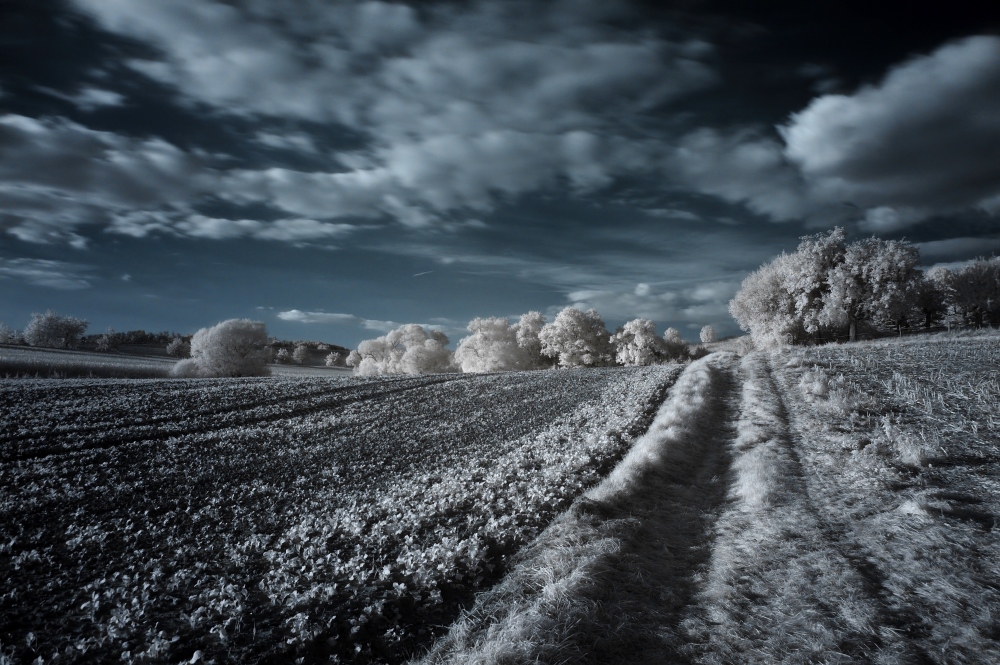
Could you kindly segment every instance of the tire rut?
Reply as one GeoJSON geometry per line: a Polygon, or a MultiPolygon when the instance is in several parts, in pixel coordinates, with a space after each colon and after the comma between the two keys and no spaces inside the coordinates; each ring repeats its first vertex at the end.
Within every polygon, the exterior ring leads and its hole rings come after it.
{"type": "Polygon", "coordinates": [[[877,631],[883,608],[868,580],[829,532],[810,492],[785,404],[765,354],[755,353],[742,360],[745,377],[739,411],[738,435],[732,445],[733,471],[727,510],[718,518],[712,560],[697,601],[685,623],[690,643],[685,651],[694,663],[775,663],[830,662],[846,659],[868,661],[883,648],[877,631]]]}

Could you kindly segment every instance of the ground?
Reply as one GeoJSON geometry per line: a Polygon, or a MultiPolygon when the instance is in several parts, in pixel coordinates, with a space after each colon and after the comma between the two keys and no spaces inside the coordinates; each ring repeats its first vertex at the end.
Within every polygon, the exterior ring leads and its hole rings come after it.
{"type": "Polygon", "coordinates": [[[371,380],[290,378],[218,381],[8,381],[0,384],[8,410],[0,422],[4,573],[0,611],[0,650],[14,662],[77,662],[111,658],[137,662],[423,661],[428,662],[734,663],[1000,663],[1000,447],[1000,336],[932,337],[739,355],[720,351],[685,367],[559,371],[371,380]]]}

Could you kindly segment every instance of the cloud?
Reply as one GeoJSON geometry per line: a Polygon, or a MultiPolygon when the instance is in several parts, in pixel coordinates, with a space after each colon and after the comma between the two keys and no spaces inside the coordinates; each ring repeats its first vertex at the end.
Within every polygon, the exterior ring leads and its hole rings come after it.
{"type": "Polygon", "coordinates": [[[685,221],[698,221],[701,219],[698,215],[686,210],[671,208],[655,208],[645,210],[646,214],[655,217],[669,219],[673,219],[685,221]]]}
{"type": "MultiPolygon", "coordinates": [[[[583,0],[565,0],[541,5],[525,0],[426,5],[418,9],[402,3],[351,1],[333,7],[319,0],[305,0],[292,7],[277,3],[188,2],[180,0],[75,0],[74,5],[108,30],[149,43],[159,54],[152,59],[127,61],[129,67],[174,88],[185,103],[213,108],[217,114],[338,125],[367,141],[365,149],[335,155],[342,169],[311,173],[274,169],[246,169],[224,175],[218,192],[224,199],[267,204],[294,216],[392,218],[414,228],[447,225],[471,211],[490,211],[498,202],[539,190],[566,186],[579,193],[600,188],[627,174],[650,167],[658,147],[635,135],[634,118],[718,82],[711,65],[712,47],[704,42],[665,39],[649,30],[629,6],[583,0]]],[[[315,152],[315,141],[307,134],[258,132],[252,140],[270,147],[315,152]]]]}
{"type": "Polygon", "coordinates": [[[804,217],[809,211],[809,202],[801,188],[796,170],[789,164],[780,141],[760,131],[748,128],[730,132],[724,132],[709,128],[702,128],[684,135],[665,159],[667,171],[674,179],[699,192],[717,197],[729,202],[742,204],[754,212],[778,221],[788,221],[804,217]]]}
{"type": "Polygon", "coordinates": [[[88,275],[91,269],[87,266],[59,261],[23,258],[14,259],[0,259],[0,278],[13,278],[33,285],[46,287],[61,290],[79,290],[89,288],[91,284],[88,275]]]}
{"type": "Polygon", "coordinates": [[[279,312],[277,316],[282,320],[303,323],[342,324],[358,322],[363,321],[355,316],[350,314],[332,313],[312,311],[303,311],[296,309],[279,312]]]}
{"type": "MultiPolygon", "coordinates": [[[[739,288],[739,281],[725,281],[705,282],[682,288],[657,289],[649,284],[640,284],[632,291],[612,289],[586,289],[569,292],[567,298],[571,306],[585,309],[593,307],[607,320],[622,321],[635,318],[647,318],[668,325],[678,325],[686,323],[703,325],[707,323],[731,325],[731,317],[728,313],[728,302],[739,288]]],[[[549,309],[554,313],[561,309],[560,305],[549,309]]]]}
{"type": "Polygon", "coordinates": [[[824,95],[812,101],[806,109],[793,115],[781,131],[786,144],[784,154],[801,171],[812,199],[818,202],[849,202],[864,210],[864,229],[890,232],[938,214],[973,208],[989,208],[990,200],[1000,196],[1000,99],[1000,36],[979,36],[944,45],[929,55],[918,57],[893,68],[878,85],[865,86],[851,95],[824,95]]]}
{"type": "Polygon", "coordinates": [[[57,98],[70,102],[82,111],[89,112],[100,108],[121,106],[125,104],[125,96],[117,92],[99,88],[85,87],[73,94],[69,94],[45,87],[38,87],[37,90],[57,98]]]}
{"type": "Polygon", "coordinates": [[[68,242],[81,246],[86,243],[77,231],[81,227],[94,224],[107,224],[113,216],[138,209],[159,209],[176,200],[189,200],[207,187],[210,179],[197,158],[158,138],[140,139],[90,129],[61,118],[30,118],[18,115],[3,115],[0,121],[0,229],[30,243],[68,242]]]}
{"type": "Polygon", "coordinates": [[[1000,250],[1000,238],[968,237],[962,237],[943,240],[915,243],[925,261],[939,261],[977,254],[987,256],[1000,250]]]}
{"type": "Polygon", "coordinates": [[[254,136],[254,140],[258,143],[272,148],[296,152],[303,152],[313,154],[317,154],[318,150],[312,138],[307,134],[295,132],[279,134],[263,131],[258,131],[254,136]]]}

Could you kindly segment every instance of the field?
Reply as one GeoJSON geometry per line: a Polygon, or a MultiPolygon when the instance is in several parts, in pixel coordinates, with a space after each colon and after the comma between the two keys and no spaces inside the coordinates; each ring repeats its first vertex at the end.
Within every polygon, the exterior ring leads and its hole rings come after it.
{"type": "Polygon", "coordinates": [[[244,380],[0,381],[1,419],[0,649],[11,662],[325,662],[636,663],[1000,663],[1000,408],[1000,336],[928,337],[749,354],[715,353],[688,366],[378,379],[277,378],[244,380]]]}
{"type": "MultiPolygon", "coordinates": [[[[78,350],[63,350],[7,345],[0,345],[0,378],[134,378],[165,378],[177,359],[162,355],[154,355],[148,352],[139,354],[133,353],[98,352],[78,350]]],[[[350,369],[310,365],[275,364],[271,366],[272,376],[302,377],[327,377],[349,375],[350,369]]]]}
{"type": "Polygon", "coordinates": [[[0,636],[3,652],[18,662],[148,661],[285,662],[291,659],[401,660],[448,625],[475,591],[501,576],[509,556],[536,535],[577,496],[607,473],[648,425],[680,367],[483,376],[452,375],[382,380],[322,379],[11,381],[0,384],[0,399],[7,407],[0,418],[0,512],[0,636]]]}

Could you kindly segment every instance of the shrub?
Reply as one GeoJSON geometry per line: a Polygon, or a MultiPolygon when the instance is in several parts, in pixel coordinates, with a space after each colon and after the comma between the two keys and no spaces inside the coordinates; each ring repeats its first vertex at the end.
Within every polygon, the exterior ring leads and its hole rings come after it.
{"type": "Polygon", "coordinates": [[[355,368],[355,375],[372,376],[392,374],[416,374],[450,372],[457,371],[452,352],[445,347],[450,342],[445,334],[439,331],[428,331],[418,324],[406,324],[382,337],[362,341],[356,351],[352,351],[347,363],[355,368]]]}
{"type": "Polygon", "coordinates": [[[270,372],[268,365],[272,357],[271,352],[267,345],[268,339],[264,323],[245,319],[230,319],[212,327],[199,330],[191,339],[191,359],[179,361],[175,368],[179,372],[184,372],[183,376],[193,376],[192,372],[199,376],[228,377],[251,376],[267,376],[270,372]]]}
{"type": "Polygon", "coordinates": [[[704,344],[712,343],[716,341],[716,333],[712,325],[705,325],[700,332],[700,341],[704,344]]]}

